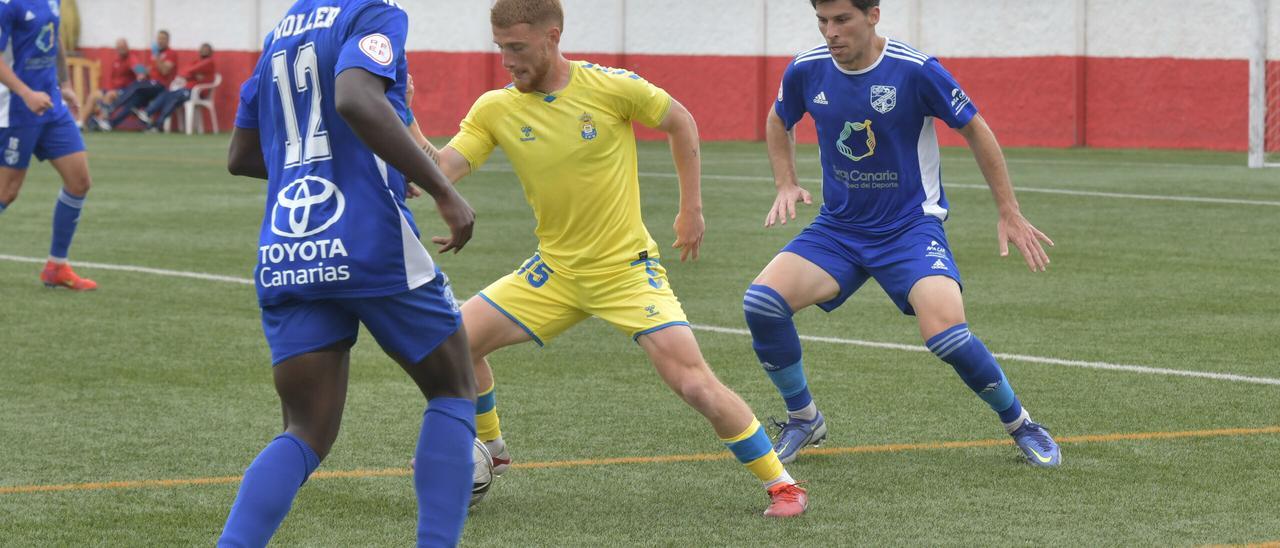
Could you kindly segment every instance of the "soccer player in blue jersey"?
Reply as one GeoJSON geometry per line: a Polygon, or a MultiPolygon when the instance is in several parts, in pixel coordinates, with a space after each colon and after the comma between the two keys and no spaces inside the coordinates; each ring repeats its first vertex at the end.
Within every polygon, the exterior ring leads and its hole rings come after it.
{"type": "Polygon", "coordinates": [[[94,290],[98,284],[75,274],[67,261],[68,253],[91,182],[84,142],[68,107],[64,102],[60,82],[67,81],[64,55],[59,46],[60,0],[6,0],[0,3],[0,43],[6,51],[5,61],[0,64],[0,215],[17,199],[33,154],[40,160],[48,160],[61,177],[64,185],[55,204],[51,245],[48,260],[40,276],[42,282],[49,287],[63,287],[77,291],[94,290]]]}
{"type": "Polygon", "coordinates": [[[405,104],[407,14],[392,0],[297,0],[264,42],[263,53],[251,77],[244,83],[229,155],[230,172],[269,181],[255,275],[263,326],[272,353],[274,382],[284,408],[285,432],[272,440],[247,469],[218,546],[264,546],[285,517],[300,486],[327,455],[338,434],[347,387],[349,353],[362,322],[382,348],[409,374],[428,400],[415,455],[419,546],[453,546],[460,540],[472,485],[475,390],[466,334],[448,282],[422,244],[412,214],[404,203],[407,176],[433,197],[451,235],[434,239],[442,252],[461,250],[471,236],[475,213],[407,132],[410,114],[405,104]]]}
{"type": "Polygon", "coordinates": [[[1031,464],[1057,467],[1060,451],[1047,430],[1029,418],[993,355],[969,329],[964,312],[959,274],[942,227],[949,205],[942,187],[935,118],[963,134],[992,192],[999,212],[998,235],[1001,256],[1007,255],[1009,241],[1015,243],[1032,271],[1044,271],[1049,260],[1040,242],[1053,242],[1023,217],[1016,201],[1001,149],[971,100],[938,60],[875,32],[881,13],[878,0],[811,0],[825,44],[798,54],[785,71],[777,101],[768,114],[766,136],[778,195],[765,219],[766,227],[795,218],[796,202],[811,203],[811,195],[797,183],[793,127],[807,112],[816,123],[823,171],[823,203],[819,215],[766,266],[744,295],[744,310],[758,358],[785,401],[789,416],[774,444],[782,462],[792,462],[802,447],[822,442],[828,430],[807,386],[793,313],[815,304],[830,313],[873,277],[903,313],[916,316],[921,334],[931,352],[953,367],[967,385],[995,411],[1031,464]]]}

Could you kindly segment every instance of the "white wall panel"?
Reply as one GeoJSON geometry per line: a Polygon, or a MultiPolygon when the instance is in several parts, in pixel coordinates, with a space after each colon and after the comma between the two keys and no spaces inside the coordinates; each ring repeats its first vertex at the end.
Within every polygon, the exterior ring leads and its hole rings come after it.
{"type": "MultiPolygon", "coordinates": [[[[1245,37],[1253,3],[1245,0],[1208,0],[1197,5],[1171,0],[1088,0],[1086,29],[1081,35],[1076,8],[1078,0],[885,0],[879,32],[911,43],[928,53],[946,57],[984,57],[1072,55],[1079,51],[1077,36],[1083,35],[1089,56],[1116,57],[1243,58],[1249,53],[1245,37]]],[[[789,56],[822,42],[810,5],[803,0],[564,0],[566,11],[565,51],[599,53],[753,55],[789,56]]],[[[293,2],[289,0],[87,0],[81,2],[83,47],[111,47],[117,37],[124,37],[138,50],[148,47],[155,29],[171,29],[176,48],[189,49],[206,40],[223,50],[255,50],[293,2]]],[[[422,51],[493,52],[488,19],[490,0],[399,0],[410,15],[409,49],[422,51]]],[[[1269,0],[1271,58],[1280,59],[1280,0],[1269,0]]]]}
{"type": "Polygon", "coordinates": [[[1087,38],[1089,55],[1104,57],[1170,57],[1218,59],[1247,57],[1249,47],[1247,41],[1249,20],[1252,16],[1252,2],[1240,0],[1220,0],[1196,4],[1169,0],[1090,0],[1087,13],[1088,21],[1087,38]]]}
{"type": "Polygon", "coordinates": [[[171,38],[171,47],[181,50],[196,50],[202,42],[210,42],[216,50],[256,50],[260,36],[256,36],[253,19],[245,15],[254,13],[257,0],[219,0],[215,3],[204,0],[163,0],[155,2],[155,30],[169,30],[171,38]]]}
{"type": "Polygon", "coordinates": [[[78,5],[81,17],[81,47],[94,48],[102,47],[109,48],[114,47],[115,41],[122,37],[129,41],[130,47],[136,49],[148,49],[153,39],[147,22],[148,0],[80,1],[78,5]]]}
{"type": "Polygon", "coordinates": [[[1076,33],[1077,13],[1075,0],[928,0],[923,6],[920,27],[921,37],[914,46],[929,54],[954,57],[1014,57],[1072,55],[1076,54],[1076,33]]]}
{"type": "Polygon", "coordinates": [[[626,28],[625,33],[625,46],[627,54],[734,55],[756,56],[764,54],[764,0],[630,0],[625,3],[626,28]]]}
{"type": "Polygon", "coordinates": [[[565,28],[561,45],[563,51],[590,53],[617,53],[623,51],[625,31],[624,16],[624,0],[562,0],[565,13],[565,28]]]}

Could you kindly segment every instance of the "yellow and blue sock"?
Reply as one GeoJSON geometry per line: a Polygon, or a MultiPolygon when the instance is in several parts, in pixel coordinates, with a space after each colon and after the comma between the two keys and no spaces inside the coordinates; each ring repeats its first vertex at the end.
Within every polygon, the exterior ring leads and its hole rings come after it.
{"type": "Polygon", "coordinates": [[[418,499],[418,546],[456,546],[461,537],[473,486],[473,440],[476,436],[474,421],[474,404],[470,399],[438,397],[430,400],[424,418],[415,456],[414,484],[418,499]]]}
{"type": "Polygon", "coordinates": [[[753,348],[766,373],[784,399],[790,416],[807,420],[815,419],[817,413],[804,373],[800,340],[792,318],[793,312],[782,296],[770,287],[762,285],[751,285],[744,296],[744,314],[753,339],[753,348]]]}
{"type": "Polygon", "coordinates": [[[753,417],[751,424],[740,434],[731,438],[721,438],[722,442],[734,455],[737,460],[741,463],[767,487],[771,487],[779,483],[795,483],[772,448],[772,444],[760,422],[753,417]]]}
{"type": "Polygon", "coordinates": [[[318,457],[307,443],[287,432],[278,436],[258,455],[245,472],[238,494],[217,544],[220,547],[265,546],[285,518],[300,487],[319,464],[318,457]]]}
{"type": "Polygon", "coordinates": [[[999,415],[1006,428],[1019,426],[1024,414],[1022,407],[996,359],[983,343],[969,331],[966,323],[953,326],[929,339],[926,344],[930,351],[952,366],[966,384],[999,415]]]}
{"type": "Polygon", "coordinates": [[[82,209],[84,204],[85,196],[76,196],[62,189],[56,202],[53,217],[53,223],[52,238],[50,250],[50,257],[58,259],[65,259],[68,255],[69,248],[76,230],[82,209]]]}
{"type": "Polygon", "coordinates": [[[477,437],[484,442],[491,442],[501,438],[500,422],[496,407],[495,384],[478,395],[474,408],[477,437]]]}

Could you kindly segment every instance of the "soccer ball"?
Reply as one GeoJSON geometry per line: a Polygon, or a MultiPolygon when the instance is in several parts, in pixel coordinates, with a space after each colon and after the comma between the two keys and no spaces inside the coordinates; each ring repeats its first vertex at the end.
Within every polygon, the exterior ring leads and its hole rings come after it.
{"type": "Polygon", "coordinates": [[[478,438],[474,440],[473,451],[474,468],[473,477],[473,486],[470,507],[475,507],[484,497],[491,487],[494,478],[492,457],[484,443],[478,438]]]}

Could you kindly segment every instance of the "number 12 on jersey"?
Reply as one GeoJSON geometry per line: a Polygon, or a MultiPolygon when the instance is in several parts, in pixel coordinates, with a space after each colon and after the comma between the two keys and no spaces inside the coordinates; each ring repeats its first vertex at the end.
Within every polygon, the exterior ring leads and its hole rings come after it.
{"type": "Polygon", "coordinates": [[[331,151],[327,133],[322,128],[322,99],[317,56],[314,42],[308,42],[298,48],[291,73],[289,69],[286,51],[277,52],[272,57],[272,75],[277,87],[282,105],[285,130],[285,167],[289,168],[304,164],[331,159],[331,151]],[[294,92],[295,88],[297,93],[305,95],[310,90],[311,98],[305,143],[301,140],[300,123],[294,104],[294,92]]]}

